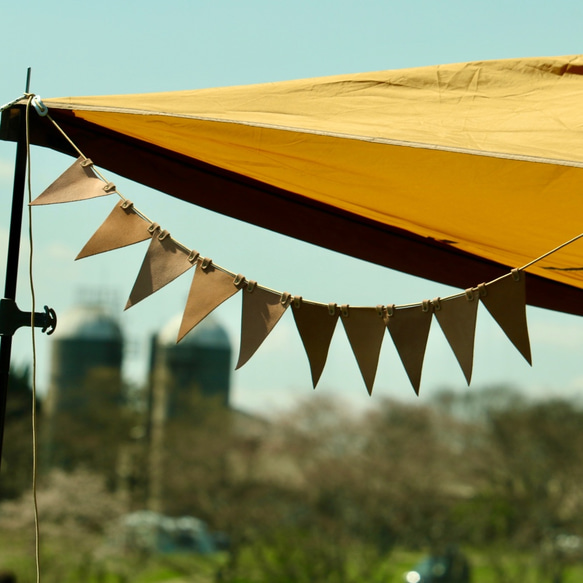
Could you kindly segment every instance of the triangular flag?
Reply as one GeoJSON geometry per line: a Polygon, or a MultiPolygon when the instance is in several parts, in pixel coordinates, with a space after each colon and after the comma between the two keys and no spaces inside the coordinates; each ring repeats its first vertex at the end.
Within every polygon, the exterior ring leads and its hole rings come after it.
{"type": "Polygon", "coordinates": [[[472,374],[476,321],[479,302],[477,294],[469,290],[464,295],[445,300],[434,300],[434,313],[441,328],[460,365],[469,386],[472,374]]]}
{"type": "Polygon", "coordinates": [[[289,305],[291,296],[285,293],[283,295],[274,293],[266,289],[253,285],[248,284],[247,288],[243,293],[241,340],[240,351],[236,369],[242,367],[253,355],[277,323],[289,305]]]}
{"type": "Polygon", "coordinates": [[[80,158],[32,202],[31,205],[40,205],[73,202],[108,195],[115,192],[115,185],[100,180],[95,174],[92,168],[93,164],[89,159],[80,158]]]}
{"type": "Polygon", "coordinates": [[[195,265],[190,259],[191,254],[176,244],[166,231],[155,230],[151,242],[125,308],[129,308],[160,289],[195,265]]]}
{"type": "Polygon", "coordinates": [[[422,306],[394,309],[388,308],[389,317],[387,326],[405,369],[416,394],[419,394],[420,383],[424,357],[432,318],[432,309],[429,301],[424,301],[422,306]]]}
{"type": "Polygon", "coordinates": [[[331,340],[335,329],[339,313],[334,303],[329,306],[302,301],[295,302],[295,298],[292,312],[309,361],[313,385],[315,389],[323,371],[327,357],[331,340]]]}
{"type": "Polygon", "coordinates": [[[123,200],[116,205],[107,218],[93,235],[80,252],[76,258],[79,259],[120,248],[149,239],[151,235],[148,229],[149,223],[138,215],[134,210],[132,202],[127,200],[123,200]]]}
{"type": "Polygon", "coordinates": [[[241,276],[235,277],[216,268],[209,259],[199,260],[192,282],[177,339],[178,342],[210,313],[221,304],[240,290],[241,276]]]}
{"type": "Polygon", "coordinates": [[[514,345],[528,362],[532,366],[531,353],[526,316],[526,305],[525,274],[518,270],[513,270],[510,274],[494,282],[477,286],[480,299],[514,345]]]}
{"type": "Polygon", "coordinates": [[[369,395],[372,395],[373,386],[378,364],[383,339],[386,332],[386,322],[383,308],[362,307],[352,308],[343,306],[341,309],[342,315],[341,319],[351,346],[367,388],[369,395]]]}

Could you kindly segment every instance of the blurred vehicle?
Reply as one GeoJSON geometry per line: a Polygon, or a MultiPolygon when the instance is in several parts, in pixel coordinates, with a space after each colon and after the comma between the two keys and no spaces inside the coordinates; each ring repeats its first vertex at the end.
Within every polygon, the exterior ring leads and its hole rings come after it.
{"type": "Polygon", "coordinates": [[[455,547],[448,547],[444,553],[440,555],[432,555],[424,559],[420,562],[410,571],[405,574],[405,583],[470,583],[470,565],[465,555],[455,547]]]}
{"type": "Polygon", "coordinates": [[[213,535],[209,532],[205,523],[199,519],[189,516],[174,518],[150,511],[138,511],[124,516],[116,527],[112,543],[121,548],[128,550],[147,552],[167,553],[180,552],[206,554],[213,553],[228,544],[223,535],[219,537],[221,541],[216,541],[213,535]]]}

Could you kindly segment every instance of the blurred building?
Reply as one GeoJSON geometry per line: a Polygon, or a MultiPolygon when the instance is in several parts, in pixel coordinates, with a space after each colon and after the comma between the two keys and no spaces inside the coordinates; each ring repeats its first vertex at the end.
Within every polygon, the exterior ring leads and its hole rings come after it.
{"type": "Polygon", "coordinates": [[[124,344],[121,329],[118,322],[99,304],[79,305],[61,316],[51,344],[52,349],[49,388],[44,410],[45,450],[45,462],[50,467],[55,466],[70,469],[82,464],[113,476],[116,456],[114,444],[124,429],[120,421],[122,416],[123,386],[121,370],[124,344]]]}
{"type": "Polygon", "coordinates": [[[232,351],[230,342],[226,331],[212,315],[208,316],[178,343],[176,342],[182,315],[173,318],[151,341],[150,380],[148,403],[149,416],[146,433],[149,444],[148,509],[161,512],[164,486],[164,450],[166,429],[172,421],[186,420],[196,403],[196,399],[201,397],[214,399],[224,407],[228,407],[229,403],[231,364],[232,351]]]}
{"type": "Polygon", "coordinates": [[[82,389],[87,380],[99,371],[107,372],[109,378],[116,386],[107,393],[121,393],[121,370],[123,354],[123,336],[118,322],[106,312],[104,308],[98,305],[84,305],[75,308],[59,317],[58,327],[52,340],[51,364],[49,390],[46,405],[47,415],[53,415],[63,411],[80,412],[87,406],[90,395],[82,389]]]}
{"type": "Polygon", "coordinates": [[[208,316],[177,344],[176,340],[182,316],[181,314],[169,322],[151,341],[150,378],[153,402],[163,408],[162,417],[170,419],[183,413],[184,397],[194,390],[199,392],[204,397],[218,399],[224,406],[228,406],[229,400],[232,350],[227,332],[212,315],[208,316]]]}

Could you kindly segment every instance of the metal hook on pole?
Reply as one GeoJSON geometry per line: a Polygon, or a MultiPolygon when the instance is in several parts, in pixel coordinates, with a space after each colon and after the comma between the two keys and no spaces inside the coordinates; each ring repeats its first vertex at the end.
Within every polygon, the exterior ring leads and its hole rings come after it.
{"type": "Polygon", "coordinates": [[[45,312],[35,312],[33,320],[31,312],[24,312],[19,309],[15,301],[11,299],[4,298],[0,300],[0,336],[12,336],[18,328],[25,326],[30,326],[34,321],[34,327],[40,327],[45,334],[50,335],[55,331],[57,323],[57,317],[55,311],[47,306],[44,307],[45,312]]]}

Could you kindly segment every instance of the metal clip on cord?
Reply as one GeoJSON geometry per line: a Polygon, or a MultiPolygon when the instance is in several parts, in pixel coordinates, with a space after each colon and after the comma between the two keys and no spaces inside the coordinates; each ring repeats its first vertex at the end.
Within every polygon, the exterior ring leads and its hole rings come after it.
{"type": "MultiPolygon", "coordinates": [[[[0,336],[12,336],[17,329],[23,326],[31,326],[31,312],[22,312],[17,306],[14,300],[5,298],[0,300],[0,336]]],[[[34,312],[34,326],[39,327],[50,336],[55,331],[57,323],[57,317],[54,310],[45,306],[43,312],[34,312]]]]}
{"type": "Polygon", "coordinates": [[[39,116],[43,117],[47,115],[48,113],[48,108],[42,101],[41,97],[37,95],[35,95],[32,99],[32,104],[36,111],[39,116]]]}

